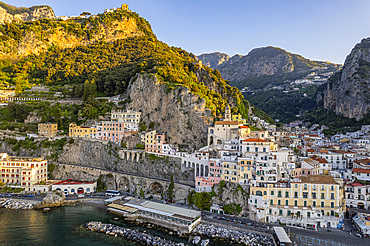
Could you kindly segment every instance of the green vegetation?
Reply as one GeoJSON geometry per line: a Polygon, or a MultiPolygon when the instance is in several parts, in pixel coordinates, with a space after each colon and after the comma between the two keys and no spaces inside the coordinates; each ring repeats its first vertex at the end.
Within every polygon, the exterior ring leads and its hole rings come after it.
{"type": "Polygon", "coordinates": [[[102,181],[103,177],[102,173],[97,180],[97,190],[100,191],[105,190],[106,188],[106,184],[102,181]]]}
{"type": "Polygon", "coordinates": [[[53,171],[54,171],[56,166],[54,165],[56,164],[50,163],[48,165],[48,178],[50,179],[54,179],[53,171]]]}
{"type": "Polygon", "coordinates": [[[194,191],[192,191],[188,196],[188,202],[190,205],[194,205],[201,210],[207,210],[209,211],[212,204],[212,197],[217,195],[213,192],[210,193],[206,192],[198,193],[194,191]]]}
{"type": "Polygon", "coordinates": [[[242,206],[239,204],[232,203],[230,204],[225,205],[224,204],[223,209],[226,214],[232,215],[236,215],[240,214],[240,213],[242,210],[242,206]]]}
{"type": "Polygon", "coordinates": [[[170,183],[168,189],[168,197],[172,202],[174,194],[173,193],[174,187],[174,183],[173,174],[171,173],[170,183]]]}
{"type": "Polygon", "coordinates": [[[135,148],[138,149],[145,149],[145,145],[140,143],[137,143],[135,148]]]}

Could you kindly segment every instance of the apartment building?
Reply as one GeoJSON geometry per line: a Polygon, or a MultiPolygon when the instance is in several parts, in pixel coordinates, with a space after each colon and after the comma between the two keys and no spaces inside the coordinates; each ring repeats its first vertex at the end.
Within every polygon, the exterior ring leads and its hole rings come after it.
{"type": "Polygon", "coordinates": [[[346,206],[350,208],[369,209],[370,207],[370,185],[364,185],[360,183],[356,182],[352,182],[354,183],[346,184],[345,187],[345,194],[346,206]]]}
{"type": "Polygon", "coordinates": [[[88,126],[77,126],[77,124],[75,123],[71,123],[69,126],[69,137],[78,138],[92,138],[96,135],[97,131],[97,129],[96,127],[88,126]]]}
{"type": "Polygon", "coordinates": [[[51,138],[56,136],[58,131],[58,124],[54,123],[46,122],[48,123],[39,123],[38,126],[38,135],[41,137],[49,137],[51,138]]]}
{"type": "Polygon", "coordinates": [[[106,140],[107,140],[115,142],[121,142],[125,135],[125,127],[123,122],[113,121],[102,121],[96,128],[96,134],[92,136],[99,139],[106,140]]]}
{"type": "Polygon", "coordinates": [[[42,158],[28,157],[21,157],[9,156],[5,153],[0,153],[0,167],[1,173],[0,180],[4,183],[12,186],[17,187],[25,188],[26,191],[31,191],[31,186],[38,184],[43,181],[47,181],[47,160],[42,158]]]}
{"type": "Polygon", "coordinates": [[[251,211],[255,213],[256,219],[268,222],[274,222],[279,221],[286,224],[305,228],[330,227],[336,228],[342,226],[345,209],[345,205],[343,184],[339,181],[336,181],[331,175],[310,175],[303,176],[299,179],[295,179],[289,182],[280,182],[273,184],[257,184],[251,187],[250,206],[251,211]]]}
{"type": "Polygon", "coordinates": [[[122,127],[126,130],[124,131],[138,131],[138,127],[140,122],[141,112],[133,111],[129,110],[125,111],[120,110],[116,110],[111,112],[111,119],[112,121],[116,121],[124,124],[123,125],[122,127]]]}

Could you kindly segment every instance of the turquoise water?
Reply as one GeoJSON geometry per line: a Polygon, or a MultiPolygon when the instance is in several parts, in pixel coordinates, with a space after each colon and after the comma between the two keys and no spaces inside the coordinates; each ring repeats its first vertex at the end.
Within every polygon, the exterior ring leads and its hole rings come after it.
{"type": "MultiPolygon", "coordinates": [[[[177,242],[182,242],[191,246],[187,239],[169,235],[164,232],[158,230],[146,228],[127,223],[122,220],[114,221],[114,215],[107,213],[105,209],[88,205],[77,205],[58,208],[52,210],[46,213],[34,210],[16,210],[0,209],[0,246],[63,246],[70,245],[77,246],[134,245],[138,244],[103,234],[89,231],[81,227],[82,224],[91,221],[100,221],[104,223],[116,224],[125,227],[142,231],[168,239],[177,242]]],[[[229,245],[229,243],[213,241],[209,245],[229,245]]]]}

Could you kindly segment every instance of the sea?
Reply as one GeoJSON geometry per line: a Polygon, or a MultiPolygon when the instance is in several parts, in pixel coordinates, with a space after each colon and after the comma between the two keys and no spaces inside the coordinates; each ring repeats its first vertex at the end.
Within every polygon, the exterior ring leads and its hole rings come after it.
{"type": "MultiPolygon", "coordinates": [[[[170,235],[160,230],[147,228],[123,221],[122,219],[114,220],[115,216],[108,213],[103,208],[86,204],[82,205],[69,206],[52,209],[49,213],[36,210],[13,210],[0,208],[0,246],[61,246],[72,245],[81,246],[140,245],[123,239],[124,238],[115,237],[100,233],[89,231],[82,226],[87,222],[94,221],[99,221],[118,225],[124,227],[141,231],[177,242],[182,242],[186,245],[192,245],[189,239],[179,237],[174,235],[170,235]]],[[[216,245],[225,246],[230,244],[220,241],[211,241],[210,245],[216,245]]]]}

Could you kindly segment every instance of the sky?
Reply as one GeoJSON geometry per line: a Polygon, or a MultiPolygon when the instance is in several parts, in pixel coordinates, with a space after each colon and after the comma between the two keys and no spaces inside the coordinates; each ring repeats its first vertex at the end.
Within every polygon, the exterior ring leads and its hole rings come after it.
{"type": "Polygon", "coordinates": [[[245,0],[120,0],[2,0],[9,5],[28,7],[36,5],[50,5],[57,16],[63,16],[78,15],[85,11],[95,14],[102,13],[104,9],[117,7],[126,2],[130,9],[149,21],[158,39],[172,46],[180,47],[197,55],[204,53],[222,52],[232,56],[236,54],[245,55],[254,48],[266,46],[273,46],[282,48],[290,52],[298,54],[310,59],[328,61],[342,64],[354,45],[370,35],[370,0],[257,0],[253,1],[245,0]]]}

